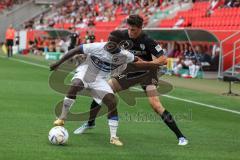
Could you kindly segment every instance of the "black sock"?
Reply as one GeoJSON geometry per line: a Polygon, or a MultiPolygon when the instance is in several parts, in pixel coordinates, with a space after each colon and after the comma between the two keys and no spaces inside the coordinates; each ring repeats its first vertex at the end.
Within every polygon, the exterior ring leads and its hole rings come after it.
{"type": "Polygon", "coordinates": [[[177,125],[174,119],[171,114],[172,113],[169,113],[166,109],[161,116],[161,117],[167,126],[174,132],[178,139],[181,137],[185,137],[184,136],[181,132],[177,126],[177,125]]]}
{"type": "Polygon", "coordinates": [[[90,111],[91,109],[90,114],[90,116],[88,121],[88,125],[90,126],[94,126],[95,124],[95,120],[97,115],[99,111],[101,106],[93,100],[91,104],[90,111]]]}

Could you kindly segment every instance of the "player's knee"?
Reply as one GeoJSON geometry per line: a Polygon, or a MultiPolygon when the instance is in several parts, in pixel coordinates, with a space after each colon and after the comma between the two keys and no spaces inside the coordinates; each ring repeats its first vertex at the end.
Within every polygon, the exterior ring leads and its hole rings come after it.
{"type": "Polygon", "coordinates": [[[74,79],[72,83],[72,85],[69,90],[67,96],[67,97],[72,99],[76,99],[77,92],[81,91],[84,87],[84,85],[82,81],[83,80],[78,79],[74,79]]]}
{"type": "Polygon", "coordinates": [[[78,79],[74,79],[72,83],[72,88],[74,88],[78,91],[77,92],[83,89],[84,88],[84,84],[83,84],[82,80],[78,79]]]}
{"type": "Polygon", "coordinates": [[[115,94],[108,94],[104,97],[103,102],[106,106],[107,104],[108,110],[108,117],[109,119],[113,117],[117,117],[118,115],[117,110],[116,106],[117,108],[117,101],[115,96],[113,95],[115,94]]]}
{"type": "Polygon", "coordinates": [[[117,105],[117,101],[115,96],[113,95],[115,94],[108,93],[110,94],[106,94],[103,99],[103,103],[112,109],[114,109],[117,105]]]}
{"type": "Polygon", "coordinates": [[[113,89],[114,93],[121,91],[122,89],[119,83],[116,79],[113,78],[109,80],[108,83],[111,87],[113,89]]]}

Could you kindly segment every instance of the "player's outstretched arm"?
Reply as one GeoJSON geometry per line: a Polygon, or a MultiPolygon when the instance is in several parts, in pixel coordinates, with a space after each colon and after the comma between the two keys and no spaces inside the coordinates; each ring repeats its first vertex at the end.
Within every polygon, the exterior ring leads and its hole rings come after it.
{"type": "Polygon", "coordinates": [[[61,64],[70,58],[77,54],[84,54],[83,50],[82,45],[80,46],[75,48],[66,53],[61,59],[53,64],[50,65],[50,71],[57,69],[61,64]]]}
{"type": "Polygon", "coordinates": [[[160,64],[158,63],[152,63],[148,61],[144,61],[140,58],[136,56],[135,57],[134,64],[137,68],[146,69],[154,69],[159,68],[160,64]]]}
{"type": "Polygon", "coordinates": [[[160,66],[168,64],[167,63],[167,57],[163,55],[159,57],[157,58],[156,58],[152,61],[150,62],[152,63],[160,65],[160,66]]]}

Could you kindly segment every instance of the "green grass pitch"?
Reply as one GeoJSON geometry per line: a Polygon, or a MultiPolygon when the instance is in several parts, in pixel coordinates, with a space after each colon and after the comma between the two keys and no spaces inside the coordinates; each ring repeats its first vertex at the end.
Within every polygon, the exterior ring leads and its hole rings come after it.
{"type": "MultiPolygon", "coordinates": [[[[159,97],[164,105],[176,118],[179,126],[189,140],[189,145],[181,147],[177,145],[177,141],[173,133],[167,128],[156,114],[151,109],[146,98],[138,98],[136,106],[130,107],[121,100],[118,106],[120,117],[120,123],[118,134],[125,146],[121,147],[116,147],[109,144],[109,131],[106,116],[101,117],[97,119],[97,127],[83,135],[74,135],[72,132],[83,122],[67,122],[65,126],[68,130],[70,135],[69,141],[66,146],[57,146],[51,145],[48,141],[48,132],[53,127],[52,123],[55,118],[54,111],[54,105],[62,99],[64,95],[57,93],[50,88],[48,84],[48,80],[50,73],[48,69],[20,62],[0,56],[0,63],[0,154],[0,160],[51,160],[55,159],[68,160],[91,160],[95,159],[100,160],[117,160],[121,159],[128,160],[149,160],[153,159],[174,160],[235,160],[239,159],[240,151],[240,114],[232,113],[172,99],[165,97],[159,97]]],[[[175,83],[174,88],[170,95],[224,108],[240,112],[240,99],[236,97],[228,97],[220,95],[216,90],[226,89],[227,84],[221,82],[204,80],[185,80],[168,77],[169,81],[175,83]],[[201,87],[197,88],[198,85],[207,87],[204,89],[201,87]]],[[[73,109],[73,112],[87,111],[91,99],[86,97],[79,97],[73,109]]],[[[18,56],[14,59],[21,59],[46,66],[48,62],[37,59],[18,56]]]]}

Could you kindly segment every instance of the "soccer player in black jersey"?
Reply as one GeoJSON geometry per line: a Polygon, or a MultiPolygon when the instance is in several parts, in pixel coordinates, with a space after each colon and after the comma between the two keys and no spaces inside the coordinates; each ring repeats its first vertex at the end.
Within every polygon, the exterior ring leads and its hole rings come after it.
{"type": "MultiPolygon", "coordinates": [[[[177,137],[178,141],[178,145],[187,145],[188,141],[179,129],[174,119],[170,113],[164,108],[159,99],[157,92],[157,87],[156,85],[158,81],[157,70],[152,70],[147,72],[143,72],[137,67],[132,64],[128,64],[126,69],[124,70],[122,74],[109,80],[108,84],[109,83],[115,93],[124,90],[128,89],[128,88],[137,84],[140,84],[148,97],[149,102],[154,111],[160,116],[168,127],[174,132],[177,137]]],[[[155,42],[154,40],[150,39],[147,35],[142,32],[143,23],[143,19],[138,15],[130,15],[128,19],[127,18],[128,29],[127,31],[123,31],[125,36],[126,36],[126,40],[130,40],[131,44],[129,50],[136,56],[140,57],[144,61],[151,63],[155,63],[157,64],[166,62],[166,59],[163,54],[163,51],[160,45],[155,42]],[[153,55],[158,58],[153,60],[151,55],[153,55]]],[[[84,132],[88,129],[94,128],[95,124],[95,119],[97,114],[100,109],[100,105],[93,101],[91,105],[91,109],[89,121],[85,123],[79,128],[74,131],[75,134],[80,134],[84,132]]]]}

